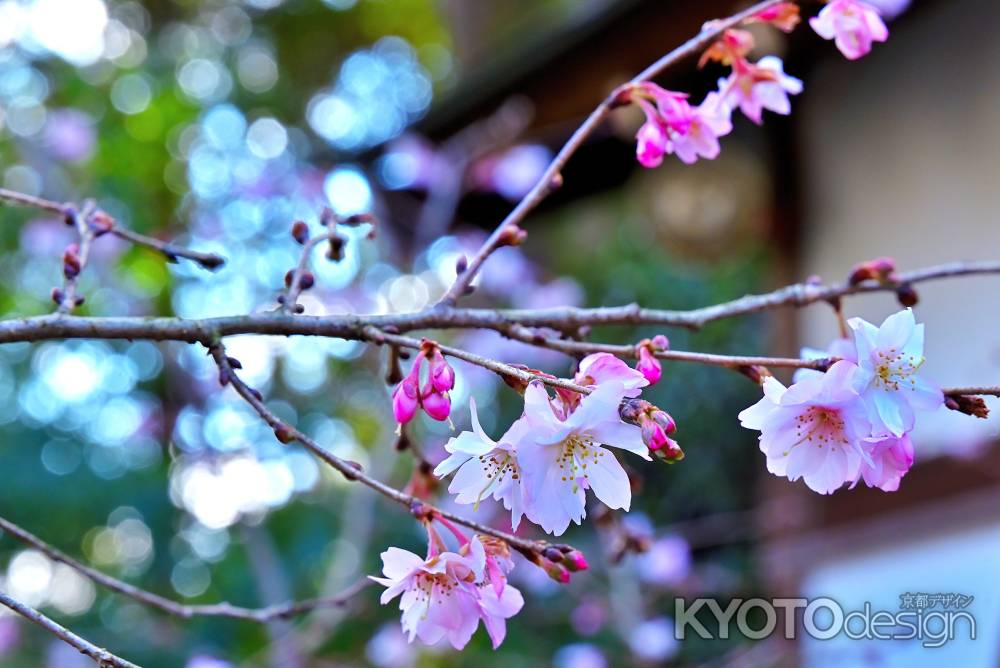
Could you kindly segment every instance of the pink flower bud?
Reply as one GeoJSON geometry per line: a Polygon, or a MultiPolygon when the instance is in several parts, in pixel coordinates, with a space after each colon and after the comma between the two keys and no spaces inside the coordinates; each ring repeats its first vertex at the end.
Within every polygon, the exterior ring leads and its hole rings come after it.
{"type": "Polygon", "coordinates": [[[670,434],[676,431],[676,423],[672,417],[667,413],[659,409],[656,409],[649,414],[649,417],[662,428],[665,434],[670,434]]]}
{"type": "Polygon", "coordinates": [[[438,392],[447,392],[454,388],[455,376],[454,371],[445,359],[439,349],[435,348],[434,352],[430,354],[428,361],[429,363],[429,381],[434,390],[438,392]]]}
{"type": "Polygon", "coordinates": [[[557,582],[564,584],[569,583],[571,574],[570,570],[561,564],[543,558],[540,565],[549,577],[557,582]]]}
{"type": "Polygon", "coordinates": [[[669,143],[669,137],[665,128],[661,123],[650,119],[641,126],[636,136],[637,142],[636,156],[638,161],[643,167],[652,168],[659,166],[668,149],[669,143]]]}
{"type": "Polygon", "coordinates": [[[656,384],[660,380],[662,371],[660,361],[654,356],[650,345],[644,345],[639,348],[639,360],[635,368],[642,373],[649,382],[650,385],[656,384]]]}
{"type": "Polygon", "coordinates": [[[642,438],[644,442],[650,450],[658,450],[668,443],[668,438],[663,428],[648,418],[644,418],[640,427],[642,438]]]}
{"type": "Polygon", "coordinates": [[[677,442],[667,436],[666,441],[662,447],[654,451],[654,456],[658,459],[666,463],[672,464],[682,460],[685,455],[677,442]]]}
{"type": "Polygon", "coordinates": [[[563,555],[563,562],[570,571],[575,572],[586,570],[590,567],[589,566],[582,552],[574,549],[567,552],[563,555]]]}
{"type": "Polygon", "coordinates": [[[449,418],[451,408],[449,395],[444,392],[432,391],[421,397],[421,404],[425,412],[432,418],[438,421],[443,421],[449,418]]]}
{"type": "Polygon", "coordinates": [[[668,338],[664,335],[660,334],[652,337],[651,343],[654,348],[657,352],[669,350],[670,345],[668,338]]]}
{"type": "Polygon", "coordinates": [[[396,421],[401,424],[406,423],[413,419],[419,404],[418,376],[419,366],[415,365],[413,371],[397,385],[392,395],[393,403],[393,410],[396,421]]]}

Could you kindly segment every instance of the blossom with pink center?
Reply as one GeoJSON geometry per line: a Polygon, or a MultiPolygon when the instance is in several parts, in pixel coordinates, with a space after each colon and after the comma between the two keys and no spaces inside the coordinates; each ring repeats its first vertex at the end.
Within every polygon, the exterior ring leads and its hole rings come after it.
{"type": "Polygon", "coordinates": [[[912,309],[906,309],[888,317],[879,328],[860,318],[853,318],[847,322],[853,331],[859,369],[856,380],[857,386],[872,425],[872,437],[878,438],[892,436],[899,437],[913,429],[916,411],[936,411],[944,402],[942,391],[919,375],[919,371],[924,362],[924,324],[916,324],[912,309]]]}
{"type": "Polygon", "coordinates": [[[624,361],[609,353],[594,353],[581,360],[574,378],[575,383],[589,387],[595,387],[608,382],[621,384],[625,391],[625,396],[634,397],[639,395],[642,388],[649,384],[647,377],[640,371],[630,368],[624,361]]]}
{"type": "Polygon", "coordinates": [[[714,159],[720,152],[718,138],[731,132],[730,107],[716,94],[710,94],[698,107],[693,107],[688,103],[686,94],[668,91],[650,82],[644,82],[633,89],[636,104],[645,112],[646,120],[637,133],[637,159],[644,167],[655,167],[661,164],[664,154],[673,153],[684,162],[690,164],[701,158],[714,159]]]}
{"type": "Polygon", "coordinates": [[[791,104],[788,96],[801,93],[803,89],[802,81],[784,73],[782,60],[775,56],[766,56],[754,64],[744,60],[734,62],[732,75],[719,81],[721,100],[731,108],[738,107],[749,119],[758,124],[762,123],[764,109],[787,116],[791,110],[791,104]]]}
{"type": "Polygon", "coordinates": [[[743,427],[760,431],[760,450],[766,454],[768,471],[793,481],[801,478],[814,491],[824,494],[831,493],[846,483],[855,481],[863,459],[867,457],[860,442],[868,436],[870,428],[865,409],[854,386],[858,366],[848,361],[836,362],[825,374],[808,377],[786,389],[776,378],[770,377],[763,382],[764,396],[758,403],[738,414],[743,427]]]}
{"type": "Polygon", "coordinates": [[[898,490],[901,479],[911,468],[914,460],[914,449],[908,434],[898,438],[892,437],[878,440],[870,444],[866,444],[865,448],[870,461],[862,461],[858,476],[855,480],[855,485],[861,477],[869,487],[875,487],[887,492],[898,490]]]}
{"type": "Polygon", "coordinates": [[[720,154],[719,138],[730,133],[732,129],[731,118],[731,110],[718,93],[709,93],[701,105],[691,110],[687,132],[674,135],[672,143],[672,152],[686,164],[692,164],[700,158],[713,159],[720,154]]]}
{"type": "Polygon", "coordinates": [[[873,42],[885,42],[888,37],[888,30],[880,15],[879,10],[870,4],[859,0],[831,0],[810,23],[815,32],[825,39],[834,41],[837,47],[846,58],[854,61],[870,52],[873,42]]]}
{"type": "MultiPolygon", "coordinates": [[[[625,397],[638,397],[642,389],[650,383],[647,378],[640,370],[631,368],[623,361],[610,353],[602,353],[590,354],[579,362],[578,369],[573,379],[573,383],[591,388],[607,382],[620,383],[625,387],[625,397]]],[[[554,407],[559,418],[564,419],[578,406],[583,396],[579,392],[562,388],[555,388],[556,396],[554,407]]]]}
{"type": "Polygon", "coordinates": [[[431,646],[446,638],[455,649],[462,649],[468,642],[478,626],[481,612],[479,590],[475,583],[482,582],[485,566],[485,553],[482,545],[476,538],[469,542],[466,555],[453,552],[441,552],[424,559],[411,552],[393,547],[382,553],[384,578],[371,576],[372,580],[387,587],[379,601],[384,605],[401,594],[400,604],[402,628],[411,643],[415,637],[431,646]]]}
{"type": "Polygon", "coordinates": [[[517,420],[498,441],[493,441],[484,431],[479,422],[474,398],[470,403],[472,431],[465,431],[450,439],[445,447],[450,456],[435,468],[434,474],[441,478],[457,471],[447,490],[456,495],[455,501],[460,504],[472,504],[477,507],[483,499],[491,496],[512,513],[511,525],[516,531],[524,512],[524,492],[515,444],[523,437],[528,426],[524,418],[517,420]]]}
{"type": "Polygon", "coordinates": [[[585,490],[590,489],[608,508],[629,510],[631,501],[631,489],[628,477],[621,465],[605,445],[621,448],[645,458],[650,459],[639,428],[621,421],[618,408],[627,391],[621,383],[608,381],[600,384],[563,420],[554,411],[544,386],[537,381],[530,384],[525,393],[525,419],[528,427],[521,436],[516,446],[518,462],[523,480],[526,516],[548,532],[560,536],[572,521],[579,524],[585,516],[585,490]]]}

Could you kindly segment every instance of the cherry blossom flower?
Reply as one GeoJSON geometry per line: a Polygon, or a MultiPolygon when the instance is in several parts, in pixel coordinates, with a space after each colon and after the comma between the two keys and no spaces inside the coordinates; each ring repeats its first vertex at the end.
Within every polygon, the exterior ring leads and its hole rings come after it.
{"type": "Polygon", "coordinates": [[[370,576],[372,580],[387,587],[379,600],[383,606],[400,594],[401,625],[411,643],[415,637],[431,646],[444,638],[456,649],[462,649],[468,642],[478,626],[482,611],[477,582],[482,581],[485,567],[485,553],[482,545],[476,538],[467,545],[468,555],[451,552],[441,552],[424,559],[411,552],[393,547],[382,553],[384,578],[370,576]]]}
{"type": "Polygon", "coordinates": [[[754,16],[752,20],[769,23],[779,29],[787,33],[791,33],[801,21],[800,10],[797,4],[793,2],[783,2],[765,9],[754,16]]]}
{"type": "Polygon", "coordinates": [[[924,362],[924,324],[916,324],[912,309],[906,309],[888,317],[879,328],[860,318],[853,318],[847,322],[854,333],[859,370],[856,379],[858,389],[872,425],[872,437],[900,436],[913,429],[916,411],[934,411],[944,402],[942,391],[917,374],[924,362]]]}
{"type": "Polygon", "coordinates": [[[908,434],[898,438],[892,437],[875,441],[866,448],[871,462],[862,460],[858,476],[855,480],[854,485],[861,477],[869,487],[876,487],[888,492],[898,490],[901,479],[912,466],[914,459],[914,449],[908,434]]]}
{"type": "Polygon", "coordinates": [[[718,93],[709,93],[702,104],[692,110],[689,118],[687,131],[682,134],[678,133],[673,137],[672,152],[686,164],[692,164],[700,158],[713,159],[720,154],[719,138],[728,134],[732,131],[731,110],[718,93]]]}
{"type": "Polygon", "coordinates": [[[450,439],[445,448],[451,455],[434,469],[435,476],[444,477],[458,471],[449,486],[449,492],[456,494],[455,501],[460,504],[479,504],[483,498],[491,496],[512,513],[512,526],[516,531],[524,512],[524,493],[515,444],[523,438],[528,428],[527,422],[523,418],[516,421],[501,438],[499,442],[492,440],[484,431],[479,423],[475,400],[471,399],[470,404],[472,431],[466,431],[450,439]]]}
{"type": "Polygon", "coordinates": [[[523,606],[524,601],[520,591],[507,583],[507,575],[514,566],[507,543],[490,537],[480,536],[475,539],[483,544],[486,556],[485,561],[485,575],[483,581],[477,584],[479,591],[479,613],[495,650],[500,646],[506,636],[506,620],[518,613],[523,606]]]}
{"type": "Polygon", "coordinates": [[[862,449],[861,439],[867,437],[870,427],[854,384],[858,367],[849,361],[841,361],[834,364],[825,374],[810,376],[786,389],[779,381],[772,377],[765,379],[763,386],[765,396],[756,404],[740,413],[739,418],[744,427],[761,431],[760,448],[767,457],[767,467],[770,472],[793,481],[802,478],[809,487],[818,493],[827,494],[856,479],[862,460],[867,456],[862,449]]]}
{"type": "Polygon", "coordinates": [[[730,109],[717,94],[709,94],[701,105],[693,108],[687,100],[688,95],[666,90],[650,82],[642,82],[633,91],[635,101],[645,113],[646,120],[637,133],[637,159],[644,167],[655,167],[661,164],[664,155],[672,153],[689,165],[700,157],[710,159],[716,158],[720,150],[718,138],[731,132],[730,109]]]}
{"type": "Polygon", "coordinates": [[[563,420],[556,415],[544,386],[537,381],[530,384],[525,393],[525,419],[529,428],[522,434],[516,447],[525,490],[525,515],[548,532],[560,536],[572,521],[579,524],[585,516],[585,489],[591,489],[600,501],[610,508],[628,510],[631,502],[631,490],[628,476],[613,454],[601,446],[606,445],[624,449],[649,460],[639,427],[622,422],[619,413],[619,404],[627,392],[621,383],[609,381],[599,384],[594,391],[582,399],[578,407],[563,420]]]}
{"type": "MultiPolygon", "coordinates": [[[[852,338],[837,338],[832,341],[826,350],[804,347],[800,350],[800,358],[807,360],[819,360],[835,358],[857,363],[857,349],[852,338]]],[[[804,369],[797,369],[793,377],[793,382],[798,382],[806,377],[822,375],[822,371],[802,368],[804,369]]]]}
{"type": "MultiPolygon", "coordinates": [[[[640,370],[631,368],[623,361],[610,353],[601,353],[590,354],[580,361],[577,372],[572,380],[576,384],[592,388],[607,382],[621,383],[625,389],[624,397],[637,397],[641,393],[641,389],[650,384],[647,378],[640,370]]],[[[559,419],[565,419],[580,403],[582,395],[577,391],[555,387],[556,397],[553,407],[559,419]]]]}
{"type": "Polygon", "coordinates": [[[782,60],[775,56],[766,56],[754,64],[744,60],[734,62],[732,75],[719,81],[721,99],[731,107],[738,107],[749,119],[758,124],[762,123],[763,110],[769,110],[775,113],[786,115],[791,111],[789,96],[801,93],[803,89],[802,81],[784,73],[782,60]]]}
{"type": "Polygon", "coordinates": [[[574,377],[574,383],[593,388],[604,383],[621,383],[625,391],[624,396],[633,397],[638,396],[642,388],[649,384],[648,378],[639,370],[630,368],[624,361],[609,353],[597,353],[586,356],[579,364],[577,372],[574,377]]]}
{"type": "Polygon", "coordinates": [[[873,42],[885,42],[888,37],[888,30],[879,13],[878,9],[867,3],[859,0],[831,0],[820,12],[818,16],[810,19],[810,25],[823,39],[834,40],[837,47],[846,58],[854,61],[870,52],[873,42]]]}

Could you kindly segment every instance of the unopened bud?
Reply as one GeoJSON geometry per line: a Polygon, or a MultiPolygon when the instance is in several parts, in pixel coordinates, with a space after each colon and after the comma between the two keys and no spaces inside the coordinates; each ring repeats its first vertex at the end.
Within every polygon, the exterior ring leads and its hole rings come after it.
{"type": "Polygon", "coordinates": [[[918,294],[911,284],[907,283],[902,283],[896,289],[896,295],[899,302],[903,307],[913,307],[918,303],[919,299],[918,294]]]}
{"type": "Polygon", "coordinates": [[[315,278],[313,274],[308,271],[303,271],[299,279],[299,289],[305,291],[303,290],[308,290],[314,286],[315,282],[315,278]]]}
{"type": "Polygon", "coordinates": [[[567,584],[570,580],[571,574],[569,569],[561,564],[544,559],[543,560],[540,566],[550,578],[562,584],[567,584]]]}
{"type": "Polygon", "coordinates": [[[64,276],[68,279],[72,279],[78,276],[81,270],[81,263],[78,254],[79,248],[76,244],[72,244],[64,250],[63,261],[63,270],[64,276]]]}
{"type": "Polygon", "coordinates": [[[456,273],[460,275],[465,272],[468,266],[468,261],[465,255],[463,253],[456,261],[456,273]]]}
{"type": "Polygon", "coordinates": [[[985,401],[981,396],[971,395],[954,395],[952,396],[946,396],[944,404],[948,409],[984,419],[988,417],[989,413],[989,409],[985,401]]]}
{"type": "Polygon", "coordinates": [[[273,430],[277,439],[284,444],[288,444],[294,441],[295,437],[291,428],[285,424],[281,424],[273,430]]]}
{"type": "Polygon", "coordinates": [[[111,231],[114,226],[114,219],[109,215],[103,211],[98,211],[91,216],[88,222],[89,227],[94,232],[95,237],[99,237],[111,231]]]}
{"type": "Polygon", "coordinates": [[[571,572],[577,572],[587,570],[589,566],[583,553],[574,549],[567,552],[563,555],[564,563],[571,572]]]}
{"type": "Polygon", "coordinates": [[[860,263],[853,268],[849,276],[848,281],[850,285],[856,285],[867,280],[877,280],[881,282],[888,281],[895,270],[895,263],[893,259],[889,257],[880,257],[873,260],[860,263]]]}
{"type": "Polygon", "coordinates": [[[346,245],[346,239],[339,235],[333,235],[330,239],[328,249],[326,255],[327,259],[331,261],[338,262],[344,258],[344,249],[346,245]]]}
{"type": "Polygon", "coordinates": [[[242,365],[240,361],[233,357],[227,356],[226,359],[227,363],[231,368],[236,369],[242,369],[242,365]]]}
{"type": "Polygon", "coordinates": [[[304,221],[298,220],[293,223],[291,230],[292,238],[298,243],[303,245],[308,241],[310,236],[308,226],[304,221]]]}
{"type": "Polygon", "coordinates": [[[63,290],[57,287],[54,287],[51,292],[51,300],[57,304],[62,304],[65,296],[63,290]]]}
{"type": "Polygon", "coordinates": [[[527,232],[515,224],[510,224],[505,227],[498,239],[498,246],[520,246],[527,237],[527,232]]]}

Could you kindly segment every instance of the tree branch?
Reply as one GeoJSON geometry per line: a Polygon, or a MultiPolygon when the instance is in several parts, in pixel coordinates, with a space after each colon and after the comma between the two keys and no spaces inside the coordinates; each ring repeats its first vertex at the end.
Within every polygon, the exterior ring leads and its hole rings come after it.
{"type": "MultiPolygon", "coordinates": [[[[192,261],[209,270],[217,269],[225,263],[225,258],[213,253],[205,253],[158,240],[123,227],[105,212],[95,209],[94,214],[103,214],[110,223],[110,228],[105,231],[131,243],[152,249],[164,255],[169,261],[174,262],[181,257],[192,261]]],[[[75,216],[76,208],[73,204],[58,202],[6,189],[0,188],[0,200],[13,204],[35,208],[55,213],[67,218],[75,216]]]]}
{"type": "Polygon", "coordinates": [[[137,665],[119,657],[76,634],[46,616],[37,610],[12,598],[4,592],[0,592],[0,603],[30,621],[40,626],[94,661],[103,668],[142,668],[137,665]]]}
{"type": "Polygon", "coordinates": [[[546,541],[526,539],[491,527],[448,511],[439,509],[418,498],[400,491],[364,473],[360,465],[340,458],[323,447],[313,439],[296,428],[284,422],[265,405],[259,392],[249,386],[238,377],[233,368],[233,360],[226,355],[225,350],[219,342],[210,345],[210,352],[220,371],[220,382],[224,385],[229,384],[274,431],[279,440],[285,443],[297,441],[323,461],[342,474],[346,479],[358,482],[403,505],[417,516],[438,516],[462,525],[477,533],[502,539],[515,549],[527,555],[543,554],[551,545],[546,541]]]}
{"type": "MultiPolygon", "coordinates": [[[[209,343],[220,337],[241,334],[323,336],[358,340],[365,326],[401,332],[425,329],[482,328],[505,333],[513,325],[569,330],[587,326],[626,324],[676,326],[697,329],[709,322],[788,306],[800,307],[862,293],[893,292],[897,285],[866,281],[855,286],[846,282],[826,285],[811,283],[794,284],[769,293],[750,295],[716,305],[690,310],[664,310],[643,308],[636,304],[591,308],[562,307],[539,309],[486,309],[442,307],[401,314],[369,315],[293,316],[277,313],[256,313],[248,315],[191,320],[175,318],[41,316],[0,320],[0,343],[74,338],[168,340],[209,343]]],[[[947,263],[898,274],[899,283],[913,284],[955,277],[1000,274],[1000,261],[947,263]]]]}
{"type": "Polygon", "coordinates": [[[284,619],[320,608],[337,607],[344,605],[350,598],[364,589],[369,584],[367,580],[361,580],[337,595],[255,609],[236,606],[226,603],[203,605],[189,605],[180,603],[132,585],[79,562],[26,530],[4,518],[0,517],[0,529],[19,541],[36,549],[52,560],[66,565],[98,584],[150,607],[158,609],[168,614],[185,619],[201,616],[206,617],[223,617],[260,623],[266,623],[276,619],[284,619]]]}
{"type": "Polygon", "coordinates": [[[577,129],[558,153],[534,186],[498,226],[468,263],[465,269],[458,274],[454,283],[442,297],[438,304],[452,307],[469,289],[472,281],[488,257],[496,250],[504,245],[506,236],[516,232],[524,218],[562,184],[561,172],[564,166],[586,140],[603,122],[619,102],[620,94],[631,86],[656,77],[673,64],[702,50],[706,47],[727,29],[736,26],[771,6],[778,4],[782,0],[764,0],[724,20],[707,22],[699,34],[660,58],[625,84],[615,89],[587,118],[577,129]]]}

